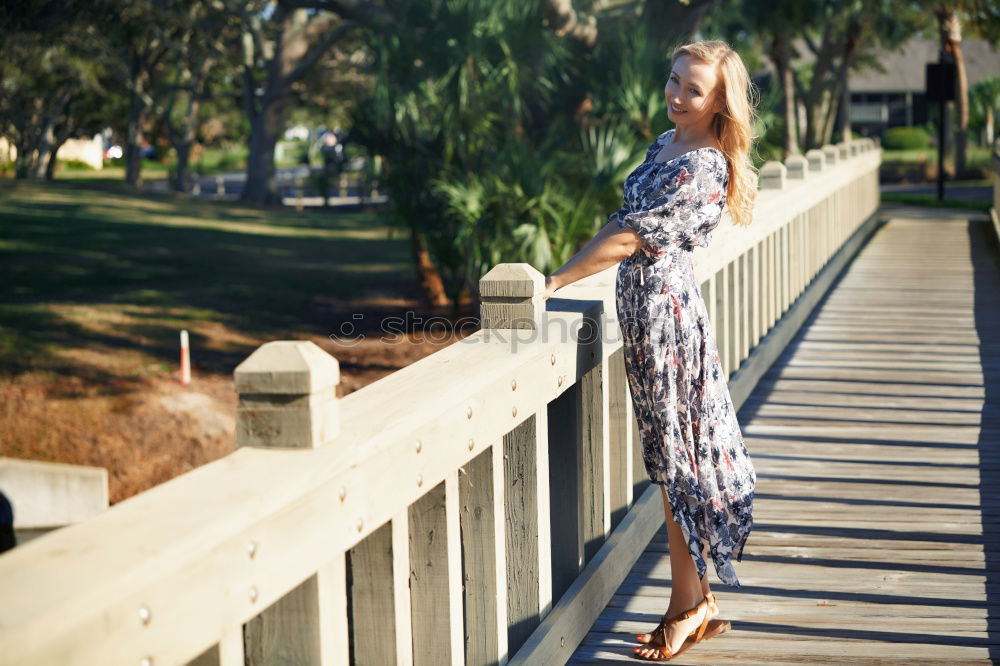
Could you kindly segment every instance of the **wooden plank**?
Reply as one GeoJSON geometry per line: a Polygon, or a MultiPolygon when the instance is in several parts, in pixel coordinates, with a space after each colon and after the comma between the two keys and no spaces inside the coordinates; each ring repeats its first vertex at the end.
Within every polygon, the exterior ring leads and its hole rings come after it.
{"type": "MultiPolygon", "coordinates": [[[[411,593],[410,592],[410,555],[409,508],[399,512],[391,521],[391,533],[388,538],[390,542],[392,587],[390,596],[382,589],[381,594],[386,596],[392,603],[392,610],[382,611],[386,615],[392,615],[394,619],[394,635],[395,661],[398,666],[410,666],[413,662],[411,593]]],[[[391,655],[381,658],[377,663],[392,663],[391,655]]],[[[384,564],[381,564],[379,575],[384,577],[384,564]]]]}
{"type": "MultiPolygon", "coordinates": [[[[490,446],[493,498],[492,507],[494,534],[494,583],[496,611],[495,617],[496,623],[494,627],[488,628],[496,637],[497,663],[502,666],[507,663],[508,651],[507,565],[506,560],[507,547],[506,536],[506,491],[505,470],[506,464],[503,442],[498,442],[490,446]]],[[[541,549],[541,539],[539,539],[539,549],[541,549]]]]}
{"type": "Polygon", "coordinates": [[[496,588],[497,551],[494,506],[493,472],[494,450],[490,447],[467,464],[459,475],[461,537],[464,576],[463,581],[465,618],[464,655],[465,663],[472,665],[495,663],[499,659],[497,598],[506,595],[506,588],[496,588]]]}
{"type": "MultiPolygon", "coordinates": [[[[389,664],[397,661],[397,647],[392,636],[400,631],[395,610],[394,577],[397,573],[394,569],[394,556],[393,526],[391,522],[383,525],[349,551],[349,580],[348,589],[351,599],[351,643],[356,660],[360,663],[382,663],[389,664]],[[394,629],[392,634],[374,631],[374,627],[389,627],[394,629]]],[[[409,654],[409,643],[404,653],[409,654]]]]}
{"type": "MultiPolygon", "coordinates": [[[[552,601],[558,600],[570,585],[582,568],[583,552],[583,532],[582,528],[580,475],[583,442],[580,387],[576,384],[548,405],[548,423],[549,461],[559,461],[549,467],[549,491],[551,516],[559,518],[550,522],[552,577],[552,601]]],[[[513,653],[520,644],[512,640],[510,644],[513,653]]],[[[528,632],[520,635],[522,641],[527,638],[528,632]]]]}
{"type": "Polygon", "coordinates": [[[463,600],[463,580],[460,496],[458,470],[445,478],[445,531],[447,562],[447,610],[449,617],[449,648],[452,666],[461,666],[466,663],[465,652],[465,634],[463,600]]]}
{"type": "Polygon", "coordinates": [[[580,509],[583,546],[583,565],[591,559],[605,540],[607,490],[605,481],[607,476],[606,449],[607,439],[604,435],[606,429],[607,395],[605,391],[606,378],[603,364],[599,364],[587,372],[579,382],[580,409],[582,430],[581,453],[579,472],[581,505],[580,509]]]}
{"type": "Polygon", "coordinates": [[[740,354],[742,334],[742,305],[740,301],[740,296],[742,283],[741,266],[741,258],[737,258],[728,266],[728,274],[726,300],[727,323],[724,341],[726,346],[728,362],[727,369],[727,376],[733,372],[739,367],[741,359],[740,354]]]}
{"type": "Polygon", "coordinates": [[[320,664],[331,666],[349,662],[349,645],[350,631],[349,621],[345,555],[339,555],[317,572],[318,624],[320,647],[320,664]]]}
{"type": "Polygon", "coordinates": [[[535,489],[537,548],[537,557],[538,599],[539,617],[544,617],[552,607],[553,599],[553,562],[552,549],[550,475],[549,453],[550,451],[548,409],[540,409],[533,415],[534,423],[533,433],[535,460],[535,489]]]}
{"type": "Polygon", "coordinates": [[[549,529],[537,522],[538,483],[536,477],[536,416],[532,416],[503,438],[505,484],[504,493],[506,508],[506,587],[507,624],[505,628],[508,651],[516,651],[539,622],[539,559],[537,551],[540,531],[549,529]]]}
{"type": "Polygon", "coordinates": [[[613,530],[621,521],[628,509],[631,499],[631,491],[629,470],[631,462],[629,447],[630,424],[627,410],[631,408],[626,399],[629,391],[624,363],[624,349],[620,349],[606,360],[607,368],[609,455],[608,477],[609,481],[609,530],[613,530]]]}
{"type": "Polygon", "coordinates": [[[718,276],[715,303],[716,314],[718,321],[714,330],[724,376],[728,378],[732,370],[732,364],[730,358],[730,332],[732,327],[731,322],[732,318],[730,308],[731,303],[730,299],[731,285],[730,274],[732,270],[732,264],[727,264],[719,271],[718,276]]]}
{"type": "Polygon", "coordinates": [[[409,507],[410,539],[410,576],[413,665],[454,663],[451,633],[449,567],[448,537],[445,482],[441,482],[409,507]]]}
{"type": "Polygon", "coordinates": [[[246,657],[250,663],[263,665],[295,663],[308,664],[322,664],[321,640],[324,633],[320,615],[319,590],[319,576],[315,574],[289,592],[246,624],[244,638],[246,657]]]}

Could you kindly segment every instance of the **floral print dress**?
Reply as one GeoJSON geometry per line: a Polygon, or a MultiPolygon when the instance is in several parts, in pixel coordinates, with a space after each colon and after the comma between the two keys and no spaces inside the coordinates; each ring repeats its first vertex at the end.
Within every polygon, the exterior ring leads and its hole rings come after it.
{"type": "Polygon", "coordinates": [[[665,487],[673,515],[683,532],[700,577],[706,575],[707,565],[702,556],[700,540],[706,539],[719,579],[731,586],[740,587],[731,559],[741,560],[744,546],[752,528],[752,507],[756,475],[742,436],[692,261],[693,246],[708,246],[711,232],[719,224],[729,179],[726,155],[711,146],[693,150],[662,163],[652,159],[672,138],[674,129],[661,134],[647,150],[645,161],[628,176],[623,187],[624,206],[610,216],[621,228],[630,227],[643,240],[643,248],[619,263],[616,282],[616,308],[622,330],[626,372],[641,437],[643,460],[650,480],[665,487]]]}

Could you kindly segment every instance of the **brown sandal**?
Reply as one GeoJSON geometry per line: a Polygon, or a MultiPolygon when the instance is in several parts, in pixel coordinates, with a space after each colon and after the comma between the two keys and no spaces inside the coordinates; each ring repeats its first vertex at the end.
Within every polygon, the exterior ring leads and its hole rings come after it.
{"type": "MultiPolygon", "coordinates": [[[[714,617],[710,620],[703,636],[701,640],[706,640],[719,634],[731,629],[731,623],[727,620],[714,619],[719,613],[719,609],[717,601],[714,594],[710,592],[704,598],[708,600],[710,612],[714,617]]],[[[655,639],[657,633],[663,630],[665,626],[674,622],[679,619],[680,613],[670,617],[664,614],[657,626],[652,631],[647,633],[651,638],[647,641],[640,640],[643,634],[636,634],[636,639],[640,644],[647,645],[655,639]]]]}
{"type": "Polygon", "coordinates": [[[661,622],[663,635],[664,646],[638,647],[633,648],[633,656],[646,661],[667,661],[681,654],[693,645],[703,639],[710,620],[710,607],[706,608],[705,617],[701,624],[689,634],[678,650],[672,653],[666,645],[667,641],[666,628],[669,625],[697,614],[700,608],[704,605],[714,604],[714,599],[710,602],[707,595],[695,606],[672,617],[666,618],[661,622]],[[655,655],[647,657],[640,655],[639,651],[645,649],[657,651],[655,655]]]}
{"type": "MultiPolygon", "coordinates": [[[[727,620],[711,619],[700,641],[706,640],[731,629],[731,622],[727,620]]],[[[709,604],[710,610],[713,614],[718,615],[719,609],[717,601],[713,593],[709,592],[706,596],[709,604]]]]}

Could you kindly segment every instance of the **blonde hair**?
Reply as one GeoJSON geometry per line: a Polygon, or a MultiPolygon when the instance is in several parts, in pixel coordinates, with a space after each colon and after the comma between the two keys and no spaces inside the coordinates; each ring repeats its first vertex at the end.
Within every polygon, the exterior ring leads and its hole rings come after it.
{"type": "Polygon", "coordinates": [[[756,197],[758,174],[749,157],[752,142],[756,137],[752,134],[759,94],[739,54],[723,40],[706,40],[678,46],[672,53],[671,63],[685,55],[716,67],[720,82],[716,87],[716,94],[722,95],[724,106],[715,116],[712,128],[726,157],[729,173],[726,204],[733,222],[745,226],[751,224],[754,201],[756,197]]]}

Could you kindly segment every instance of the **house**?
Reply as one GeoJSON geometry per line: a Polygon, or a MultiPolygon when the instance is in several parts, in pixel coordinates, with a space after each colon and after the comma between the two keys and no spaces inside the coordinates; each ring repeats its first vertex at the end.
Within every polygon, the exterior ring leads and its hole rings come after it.
{"type": "MultiPolygon", "coordinates": [[[[897,51],[885,53],[881,59],[885,72],[872,69],[849,73],[848,82],[850,93],[850,120],[853,130],[864,136],[880,135],[888,127],[921,125],[932,120],[932,108],[937,102],[928,102],[925,97],[925,64],[939,61],[939,41],[914,38],[903,44],[897,51]]],[[[983,79],[1000,76],[1000,52],[986,40],[963,40],[961,44],[969,87],[983,79]]]]}

